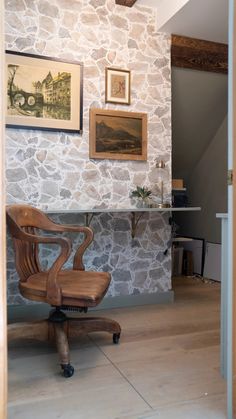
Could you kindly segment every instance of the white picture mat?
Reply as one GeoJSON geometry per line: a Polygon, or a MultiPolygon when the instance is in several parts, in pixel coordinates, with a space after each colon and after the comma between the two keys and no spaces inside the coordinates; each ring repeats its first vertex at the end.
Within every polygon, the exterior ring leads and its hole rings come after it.
{"type": "Polygon", "coordinates": [[[107,76],[107,100],[114,101],[118,103],[130,102],[129,101],[129,96],[130,82],[129,84],[130,73],[123,71],[125,72],[119,71],[121,70],[108,69],[107,76]],[[120,76],[125,78],[125,97],[123,98],[115,97],[111,95],[112,90],[111,86],[112,76],[116,76],[114,75],[120,76]]]}

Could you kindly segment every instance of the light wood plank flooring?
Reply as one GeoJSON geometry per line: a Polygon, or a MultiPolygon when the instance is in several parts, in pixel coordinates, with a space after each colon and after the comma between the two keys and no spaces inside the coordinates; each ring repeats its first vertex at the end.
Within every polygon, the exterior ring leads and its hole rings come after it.
{"type": "Polygon", "coordinates": [[[9,349],[9,396],[8,419],[120,419],[226,419],[226,382],[220,377],[219,329],[220,307],[220,284],[209,284],[187,278],[175,278],[174,283],[176,298],[174,304],[145,306],[123,309],[106,310],[99,314],[109,316],[119,321],[123,330],[119,346],[111,344],[111,335],[103,333],[92,334],[71,342],[71,359],[76,371],[72,379],[65,379],[60,376],[55,349],[46,343],[19,342],[12,344],[9,349]]]}

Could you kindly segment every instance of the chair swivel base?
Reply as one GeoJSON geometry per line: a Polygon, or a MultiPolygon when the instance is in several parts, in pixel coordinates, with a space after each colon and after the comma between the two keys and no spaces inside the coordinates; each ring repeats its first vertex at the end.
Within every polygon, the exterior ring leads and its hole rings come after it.
{"type": "Polygon", "coordinates": [[[72,337],[76,337],[93,332],[104,331],[113,334],[113,343],[118,344],[119,342],[121,330],[119,323],[108,318],[98,317],[68,317],[58,308],[52,311],[48,319],[29,323],[16,323],[8,325],[8,341],[22,338],[25,339],[35,339],[40,341],[55,340],[63,375],[66,379],[74,375],[74,368],[70,363],[68,338],[72,337]]]}

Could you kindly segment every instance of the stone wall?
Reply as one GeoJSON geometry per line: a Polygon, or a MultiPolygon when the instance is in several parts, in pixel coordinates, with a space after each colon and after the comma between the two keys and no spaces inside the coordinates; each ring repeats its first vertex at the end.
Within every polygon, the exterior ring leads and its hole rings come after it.
{"type": "MultiPolygon", "coordinates": [[[[90,209],[99,205],[110,208],[130,207],[130,192],[138,185],[147,185],[157,192],[155,181],[155,158],[162,158],[166,163],[168,175],[165,185],[165,197],[170,200],[171,176],[171,121],[170,40],[166,35],[154,32],[156,16],[153,9],[139,6],[128,8],[116,5],[114,0],[8,0],[6,4],[6,49],[82,62],[84,66],[84,88],[83,135],[41,131],[37,130],[7,129],[6,152],[7,203],[26,202],[43,209],[75,209],[86,208],[90,209]],[[102,160],[89,160],[89,111],[90,107],[146,112],[148,116],[148,158],[146,162],[102,160]],[[106,66],[131,69],[131,106],[105,104],[105,69],[106,66]]],[[[88,267],[95,269],[107,269],[113,273],[113,281],[110,291],[111,295],[164,291],[170,289],[170,256],[160,256],[167,246],[170,233],[167,220],[159,215],[145,216],[141,224],[138,238],[131,241],[129,215],[108,215],[95,216],[91,225],[95,231],[95,242],[86,257],[88,267]]],[[[20,302],[16,286],[16,276],[12,259],[12,253],[9,249],[9,302],[20,302]]],[[[72,216],[67,216],[67,221],[72,223],[72,216]]],[[[45,257],[49,254],[44,252],[45,257]]]]}

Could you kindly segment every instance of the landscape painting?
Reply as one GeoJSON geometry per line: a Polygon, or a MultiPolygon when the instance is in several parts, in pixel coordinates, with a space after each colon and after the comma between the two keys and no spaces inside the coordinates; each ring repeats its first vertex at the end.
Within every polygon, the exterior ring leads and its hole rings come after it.
{"type": "Polygon", "coordinates": [[[143,113],[126,112],[109,110],[91,109],[90,112],[90,158],[102,158],[128,160],[147,160],[147,115],[143,113]]]}
{"type": "MultiPolygon", "coordinates": [[[[77,127],[81,130],[80,121],[80,115],[81,105],[80,100],[76,99],[73,88],[75,84],[74,78],[75,74],[81,76],[80,70],[78,74],[78,65],[53,60],[46,57],[41,57],[24,54],[7,53],[6,75],[7,79],[7,107],[6,111],[8,124],[18,126],[57,129],[73,130],[77,127]],[[79,120],[79,124],[74,127],[75,120],[79,120]]],[[[80,90],[81,84],[76,83],[80,90]]]]}

